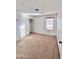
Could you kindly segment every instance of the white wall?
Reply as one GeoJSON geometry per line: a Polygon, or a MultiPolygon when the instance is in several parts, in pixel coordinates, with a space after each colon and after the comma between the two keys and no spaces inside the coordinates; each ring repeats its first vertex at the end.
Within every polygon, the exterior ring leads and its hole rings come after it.
{"type": "Polygon", "coordinates": [[[25,35],[28,35],[30,32],[30,28],[29,19],[29,15],[24,13],[22,13],[21,21],[22,23],[20,24],[25,25],[25,35]]]}
{"type": "Polygon", "coordinates": [[[62,2],[61,2],[60,6],[57,17],[57,39],[59,48],[60,54],[60,59],[62,59],[62,44],[59,43],[59,41],[62,41],[62,4],[61,6],[62,2]]]}
{"type": "Polygon", "coordinates": [[[62,41],[62,0],[60,0],[60,5],[58,6],[60,6],[58,11],[57,18],[57,37],[58,41],[62,41]]]}
{"type": "MultiPolygon", "coordinates": [[[[41,34],[54,35],[55,36],[56,35],[56,31],[57,27],[55,26],[57,26],[56,21],[57,23],[56,19],[57,18],[55,18],[54,29],[55,30],[50,31],[46,30],[46,17],[49,17],[47,16],[39,16],[32,18],[34,19],[32,25],[32,32],[41,33],[41,34]]],[[[50,15],[52,16],[56,17],[56,15],[50,15]]]]}
{"type": "Polygon", "coordinates": [[[58,13],[57,25],[57,33],[58,41],[62,41],[62,18],[61,13],[58,13]]]}
{"type": "Polygon", "coordinates": [[[15,22],[17,22],[16,25],[16,40],[20,39],[27,35],[29,35],[30,31],[30,30],[29,17],[28,15],[23,13],[22,15],[21,13],[21,18],[17,21],[15,22]]]}
{"type": "Polygon", "coordinates": [[[20,39],[20,28],[19,30],[20,25],[20,21],[16,21],[16,40],[20,39]]]}
{"type": "Polygon", "coordinates": [[[62,51],[62,44],[59,43],[59,41],[62,41],[62,17],[61,12],[60,10],[58,14],[57,25],[57,39],[59,47],[60,53],[61,55],[62,51]]]}

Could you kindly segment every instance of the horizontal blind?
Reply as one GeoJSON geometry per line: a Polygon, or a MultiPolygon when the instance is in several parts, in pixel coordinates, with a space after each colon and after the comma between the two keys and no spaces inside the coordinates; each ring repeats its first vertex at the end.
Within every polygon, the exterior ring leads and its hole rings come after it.
{"type": "Polygon", "coordinates": [[[49,30],[53,30],[54,18],[47,18],[46,21],[46,29],[49,30]]]}

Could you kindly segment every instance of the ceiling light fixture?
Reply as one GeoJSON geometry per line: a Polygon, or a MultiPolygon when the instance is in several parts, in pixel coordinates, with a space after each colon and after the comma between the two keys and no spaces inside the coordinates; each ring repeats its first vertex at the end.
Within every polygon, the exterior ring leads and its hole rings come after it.
{"type": "Polygon", "coordinates": [[[39,9],[35,9],[35,11],[39,11],[39,9]]]}

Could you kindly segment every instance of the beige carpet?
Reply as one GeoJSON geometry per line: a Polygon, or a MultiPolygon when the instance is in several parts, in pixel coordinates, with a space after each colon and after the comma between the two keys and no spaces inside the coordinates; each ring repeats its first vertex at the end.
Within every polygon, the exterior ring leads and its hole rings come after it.
{"type": "Polygon", "coordinates": [[[34,34],[34,33],[30,35],[21,40],[16,42],[16,59],[59,59],[58,47],[57,43],[56,39],[57,41],[56,37],[52,36],[43,35],[39,34],[34,34]]]}

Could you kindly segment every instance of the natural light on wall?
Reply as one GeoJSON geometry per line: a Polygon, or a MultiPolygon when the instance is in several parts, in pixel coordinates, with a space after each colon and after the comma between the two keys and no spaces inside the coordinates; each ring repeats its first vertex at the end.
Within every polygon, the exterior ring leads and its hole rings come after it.
{"type": "Polygon", "coordinates": [[[20,38],[23,38],[25,35],[25,24],[24,24],[20,26],[20,38]]]}
{"type": "Polygon", "coordinates": [[[53,17],[50,17],[46,18],[46,29],[49,30],[53,30],[54,28],[53,29],[54,22],[54,18],[53,17]]]}

